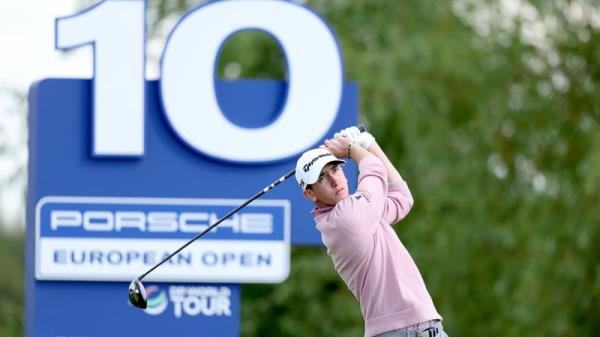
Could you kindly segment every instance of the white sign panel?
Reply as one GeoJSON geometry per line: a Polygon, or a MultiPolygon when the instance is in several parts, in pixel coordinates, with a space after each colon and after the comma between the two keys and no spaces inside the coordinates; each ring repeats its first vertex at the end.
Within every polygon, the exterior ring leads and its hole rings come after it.
{"type": "MultiPolygon", "coordinates": [[[[162,260],[197,234],[203,231],[244,201],[225,199],[178,199],[110,197],[70,197],[50,196],[40,200],[36,208],[36,278],[42,280],[126,281],[133,279],[162,260]]],[[[284,281],[289,274],[290,252],[290,206],[288,200],[257,200],[236,213],[176,255],[147,277],[148,281],[195,282],[275,283],[284,281]]]]}

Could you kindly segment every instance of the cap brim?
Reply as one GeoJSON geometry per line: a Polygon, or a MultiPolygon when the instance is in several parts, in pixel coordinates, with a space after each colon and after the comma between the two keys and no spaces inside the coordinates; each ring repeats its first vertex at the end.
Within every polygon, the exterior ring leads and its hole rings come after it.
{"type": "Polygon", "coordinates": [[[316,162],[311,170],[311,174],[306,178],[306,183],[305,187],[318,181],[318,179],[320,175],[322,169],[327,165],[331,163],[336,163],[343,164],[347,163],[344,160],[340,159],[338,159],[334,157],[334,159],[325,160],[319,161],[316,162]]]}

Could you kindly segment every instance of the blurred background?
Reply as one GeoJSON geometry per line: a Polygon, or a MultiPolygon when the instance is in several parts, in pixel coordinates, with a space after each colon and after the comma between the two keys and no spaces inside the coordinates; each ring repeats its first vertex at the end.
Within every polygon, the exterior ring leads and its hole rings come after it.
{"type": "MultiPolygon", "coordinates": [[[[397,166],[413,192],[416,202],[409,216],[394,228],[417,262],[450,336],[600,336],[600,2],[593,0],[446,0],[317,0],[303,2],[323,16],[336,32],[343,53],[346,79],[358,82],[360,90],[360,116],[397,166]]],[[[91,49],[65,54],[53,50],[53,18],[74,13],[95,3],[82,0],[45,2],[28,0],[19,5],[5,2],[0,5],[0,38],[3,44],[0,71],[0,271],[0,336],[23,336],[24,202],[27,179],[27,91],[31,81],[45,77],[91,77],[91,49]]],[[[363,323],[358,304],[336,273],[323,247],[293,247],[290,279],[279,285],[242,285],[242,336],[363,336],[363,323]]],[[[275,40],[261,32],[242,32],[227,41],[219,61],[219,77],[228,79],[251,78],[285,79],[284,57],[275,40]]],[[[148,79],[155,79],[163,41],[183,12],[204,1],[148,0],[148,79]]]]}

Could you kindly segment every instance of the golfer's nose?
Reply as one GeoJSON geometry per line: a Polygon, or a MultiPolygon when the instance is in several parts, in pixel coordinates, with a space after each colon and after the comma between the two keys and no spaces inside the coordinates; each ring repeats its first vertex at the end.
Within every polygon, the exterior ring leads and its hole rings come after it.
{"type": "Polygon", "coordinates": [[[337,187],[339,184],[339,178],[333,175],[328,175],[328,178],[332,187],[337,187]]]}

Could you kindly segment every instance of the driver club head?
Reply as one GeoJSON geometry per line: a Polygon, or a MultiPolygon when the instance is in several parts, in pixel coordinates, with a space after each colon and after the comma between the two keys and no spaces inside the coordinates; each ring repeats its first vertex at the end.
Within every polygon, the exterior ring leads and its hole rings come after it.
{"type": "Polygon", "coordinates": [[[128,296],[131,303],[135,306],[142,309],[147,309],[147,297],[145,289],[141,281],[137,278],[131,282],[129,286],[128,292],[128,296]]]}

